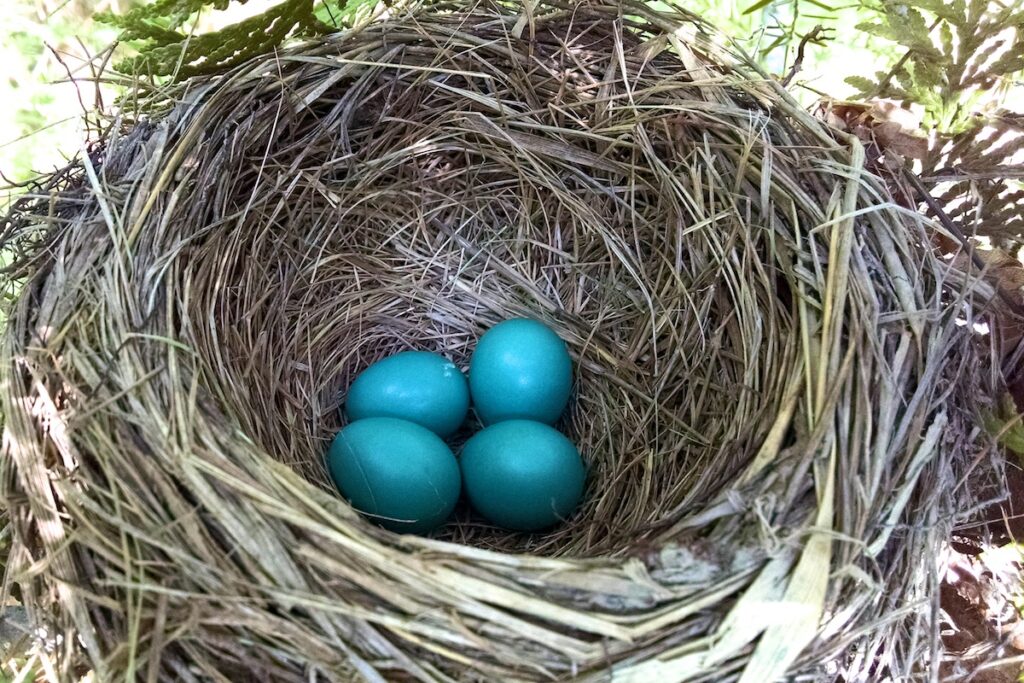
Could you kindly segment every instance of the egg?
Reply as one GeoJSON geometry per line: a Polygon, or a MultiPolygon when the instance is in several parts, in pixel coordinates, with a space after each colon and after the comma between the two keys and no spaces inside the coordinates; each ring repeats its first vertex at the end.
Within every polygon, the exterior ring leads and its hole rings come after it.
{"type": "Polygon", "coordinates": [[[456,431],[466,418],[469,404],[469,391],[465,377],[456,365],[438,354],[421,351],[407,351],[383,359],[371,365],[357,376],[350,386],[346,399],[345,409],[350,420],[355,421],[371,417],[392,417],[407,420],[423,426],[442,437],[447,437],[456,431]]]}
{"type": "Polygon", "coordinates": [[[464,490],[472,506],[489,521],[499,526],[518,531],[537,531],[551,526],[569,516],[579,503],[584,490],[585,470],[579,453],[571,441],[555,429],[539,422],[511,419],[483,429],[465,443],[460,460],[464,490]]]}
{"type": "Polygon", "coordinates": [[[327,463],[330,475],[338,489],[354,508],[390,530],[418,534],[426,533],[440,526],[453,511],[461,489],[461,477],[458,462],[449,447],[435,434],[426,428],[411,422],[389,417],[372,417],[353,422],[342,429],[335,438],[327,454],[327,463]]]}
{"type": "Polygon", "coordinates": [[[511,419],[527,419],[552,424],[558,419],[566,407],[572,387],[572,366],[566,345],[554,332],[541,323],[528,319],[511,319],[494,326],[482,336],[471,358],[469,372],[469,386],[476,413],[483,424],[488,425],[511,419]]]}

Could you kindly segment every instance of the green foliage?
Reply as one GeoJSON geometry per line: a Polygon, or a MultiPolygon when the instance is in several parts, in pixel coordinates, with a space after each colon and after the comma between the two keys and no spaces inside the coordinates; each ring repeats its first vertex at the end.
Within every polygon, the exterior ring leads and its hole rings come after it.
{"type": "MultiPolygon", "coordinates": [[[[115,68],[124,73],[181,78],[214,71],[239,63],[254,56],[271,52],[290,38],[314,36],[334,30],[339,26],[329,18],[340,16],[345,0],[283,0],[262,13],[215,31],[197,34],[185,30],[195,17],[207,10],[226,10],[232,0],[156,0],[122,14],[107,12],[97,16],[97,20],[114,25],[121,29],[121,39],[135,43],[139,53],[118,63],[115,68]]],[[[241,5],[249,0],[233,0],[241,5]]]]}
{"type": "Polygon", "coordinates": [[[866,6],[867,0],[666,0],[649,2],[654,8],[670,3],[678,4],[706,19],[759,64],[762,69],[791,84],[793,95],[810,107],[824,93],[841,99],[853,92],[843,79],[854,70],[882,68],[892,63],[878,38],[848,28],[874,17],[873,11],[866,6]]]}
{"type": "MultiPolygon", "coordinates": [[[[985,236],[1009,250],[1016,251],[1024,233],[1024,186],[1020,179],[1020,159],[1024,149],[1024,129],[1020,115],[1003,110],[1024,68],[1024,0],[997,2],[986,0],[882,0],[872,21],[859,22],[857,29],[876,40],[898,48],[890,58],[889,68],[876,72],[873,78],[853,75],[845,80],[859,91],[853,98],[870,102],[883,97],[918,115],[920,131],[928,136],[927,151],[913,167],[947,218],[966,235],[985,236]]],[[[1019,427],[1002,438],[1014,439],[1019,427]]],[[[927,212],[935,218],[942,218],[931,208],[927,212]]]]}
{"type": "MultiPolygon", "coordinates": [[[[778,70],[788,68],[796,57],[800,42],[805,38],[816,34],[816,27],[830,30],[849,18],[849,14],[858,10],[860,2],[847,3],[842,7],[830,4],[820,0],[746,0],[741,7],[717,17],[714,23],[734,38],[741,39],[745,33],[754,38],[753,53],[764,66],[778,70]]],[[[722,4],[720,0],[706,0],[707,10],[714,13],[717,6],[722,4]]],[[[812,42],[818,49],[827,49],[827,41],[815,38],[812,42]]],[[[693,9],[692,4],[688,2],[687,7],[693,9]]]]}
{"type": "Polygon", "coordinates": [[[933,143],[920,164],[922,180],[953,222],[966,234],[982,235],[993,239],[996,244],[1011,252],[1017,250],[1024,234],[1024,185],[1021,181],[1021,160],[1024,156],[1024,122],[1019,115],[997,112],[987,116],[975,116],[973,126],[952,136],[933,136],[933,143]]]}
{"type": "Polygon", "coordinates": [[[994,411],[987,413],[984,417],[984,429],[1003,446],[1018,457],[1024,466],[1024,425],[1021,421],[1022,417],[1017,410],[1014,400],[1010,395],[1005,394],[994,411]]]}
{"type": "Polygon", "coordinates": [[[861,99],[884,97],[923,107],[923,128],[949,134],[962,133],[976,125],[974,117],[980,104],[993,99],[988,91],[997,88],[1006,88],[1015,75],[1024,70],[1024,11],[1020,0],[1007,3],[991,3],[986,0],[883,0],[876,21],[863,22],[856,27],[874,37],[889,41],[903,48],[903,54],[890,70],[877,72],[874,79],[855,76],[846,81],[858,89],[861,99]]]}
{"type": "MultiPolygon", "coordinates": [[[[62,167],[81,146],[83,109],[80,100],[88,107],[94,104],[97,92],[112,96],[110,87],[106,84],[82,83],[79,89],[67,81],[69,69],[80,82],[90,79],[93,73],[85,61],[101,52],[117,35],[113,29],[95,24],[91,18],[96,13],[112,6],[111,0],[1,0],[4,11],[4,35],[0,42],[0,54],[4,68],[4,76],[0,81],[0,100],[6,104],[0,111],[0,185],[23,182],[47,170],[62,167]]],[[[121,8],[129,6],[128,0],[118,0],[121,8]]],[[[8,201],[4,193],[0,193],[0,205],[8,201]]]]}

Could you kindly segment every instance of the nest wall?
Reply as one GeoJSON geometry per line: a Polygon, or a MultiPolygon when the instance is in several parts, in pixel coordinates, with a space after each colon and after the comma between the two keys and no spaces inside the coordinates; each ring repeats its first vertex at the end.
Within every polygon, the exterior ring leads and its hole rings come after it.
{"type": "Polygon", "coordinates": [[[147,115],[116,122],[87,158],[41,183],[16,204],[4,224],[3,243],[17,255],[6,280],[19,285],[3,340],[4,492],[13,535],[6,581],[56,635],[64,677],[91,666],[102,680],[769,680],[789,676],[867,680],[926,676],[938,659],[935,551],[969,495],[957,486],[975,454],[974,413],[987,378],[971,339],[971,279],[934,254],[925,221],[892,199],[887,184],[864,168],[863,142],[825,127],[685,11],[657,13],[641,3],[424,6],[211,76],[144,93],[147,115]],[[540,318],[568,342],[576,369],[574,398],[561,426],[581,448],[589,470],[585,503],[569,522],[543,535],[511,534],[488,526],[465,509],[433,539],[391,534],[355,514],[330,485],[321,457],[338,427],[345,386],[369,362],[407,348],[438,350],[464,367],[476,340],[490,325],[514,315],[540,318]]]}

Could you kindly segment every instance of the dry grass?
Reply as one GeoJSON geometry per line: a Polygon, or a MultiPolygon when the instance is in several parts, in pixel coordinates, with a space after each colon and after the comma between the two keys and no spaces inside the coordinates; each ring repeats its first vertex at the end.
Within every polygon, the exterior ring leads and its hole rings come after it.
{"type": "Polygon", "coordinates": [[[882,181],[864,170],[861,144],[812,120],[779,86],[719,47],[698,19],[683,12],[656,15],[639,3],[542,4],[525,13],[490,4],[432,6],[148,96],[145,109],[161,113],[132,126],[117,122],[90,160],[41,185],[3,223],[3,245],[20,251],[7,280],[25,280],[3,339],[4,492],[13,534],[9,568],[34,616],[62,635],[60,667],[94,666],[98,680],[349,680],[737,680],[760,683],[783,675],[924,678],[938,657],[935,549],[969,498],[961,482],[975,459],[973,415],[989,376],[971,340],[970,279],[933,254],[924,220],[893,203],[882,181]],[[331,488],[320,458],[339,423],[340,390],[369,362],[404,348],[436,349],[464,364],[478,335],[500,319],[539,316],[569,342],[578,371],[577,394],[564,427],[580,445],[590,468],[587,500],[574,519],[544,536],[508,535],[463,512],[438,538],[401,537],[375,527],[349,509],[331,488]]]}

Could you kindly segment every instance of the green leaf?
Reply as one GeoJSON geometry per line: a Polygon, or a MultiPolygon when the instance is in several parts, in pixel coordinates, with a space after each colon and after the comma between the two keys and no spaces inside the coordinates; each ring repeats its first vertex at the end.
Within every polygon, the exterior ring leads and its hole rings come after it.
{"type": "Polygon", "coordinates": [[[979,24],[989,4],[988,0],[971,0],[966,13],[966,24],[979,24]]]}
{"type": "Polygon", "coordinates": [[[877,83],[868,78],[861,76],[850,76],[845,79],[845,82],[854,87],[857,88],[861,97],[868,97],[877,87],[877,83]]]}
{"type": "Polygon", "coordinates": [[[888,16],[890,29],[895,41],[906,47],[920,50],[930,46],[929,31],[924,19],[920,12],[912,9],[906,9],[905,12],[894,12],[888,16]]]}
{"type": "Polygon", "coordinates": [[[1024,427],[1021,423],[1021,419],[1014,409],[1007,408],[1013,404],[1003,399],[1000,414],[989,413],[983,417],[984,428],[990,435],[994,436],[1001,445],[1018,455],[1024,465],[1024,427]],[[1008,418],[1001,415],[1011,415],[1008,418]]]}
{"type": "Polygon", "coordinates": [[[917,9],[925,11],[956,25],[964,20],[963,0],[960,0],[958,10],[957,3],[948,4],[946,0],[915,0],[914,4],[917,9]]]}
{"type": "Polygon", "coordinates": [[[828,12],[833,14],[837,11],[836,8],[825,3],[820,0],[803,0],[807,3],[818,7],[828,12]]]}
{"type": "Polygon", "coordinates": [[[858,31],[874,34],[877,30],[881,28],[881,25],[875,22],[861,22],[856,24],[854,28],[858,31]]]}
{"type": "Polygon", "coordinates": [[[766,7],[767,6],[772,4],[775,0],[759,0],[742,12],[743,15],[748,15],[753,13],[766,7]]]}
{"type": "Polygon", "coordinates": [[[943,23],[940,29],[940,40],[942,45],[942,49],[945,54],[953,54],[954,48],[952,30],[948,23],[943,23]]]}
{"type": "MultiPolygon", "coordinates": [[[[121,61],[115,66],[122,72],[161,77],[183,78],[194,74],[210,72],[229,67],[258,55],[271,52],[293,36],[311,36],[335,30],[337,25],[325,22],[316,14],[325,8],[325,3],[312,0],[281,0],[262,13],[210,33],[188,36],[176,30],[205,7],[221,10],[227,9],[232,0],[158,0],[152,4],[139,6],[119,15],[104,12],[97,19],[122,29],[121,40],[140,42],[138,55],[121,61]]],[[[339,15],[343,2],[331,0],[337,11],[324,13],[329,21],[331,14],[339,15]]],[[[233,0],[244,5],[248,0],[233,0]]]]}
{"type": "Polygon", "coordinates": [[[765,55],[771,52],[788,40],[788,36],[784,34],[781,34],[774,39],[769,45],[761,50],[761,54],[765,55]]]}
{"type": "Polygon", "coordinates": [[[1021,48],[1017,47],[1008,51],[996,60],[987,70],[993,77],[1013,74],[1024,70],[1024,54],[1022,54],[1021,48]]]}

